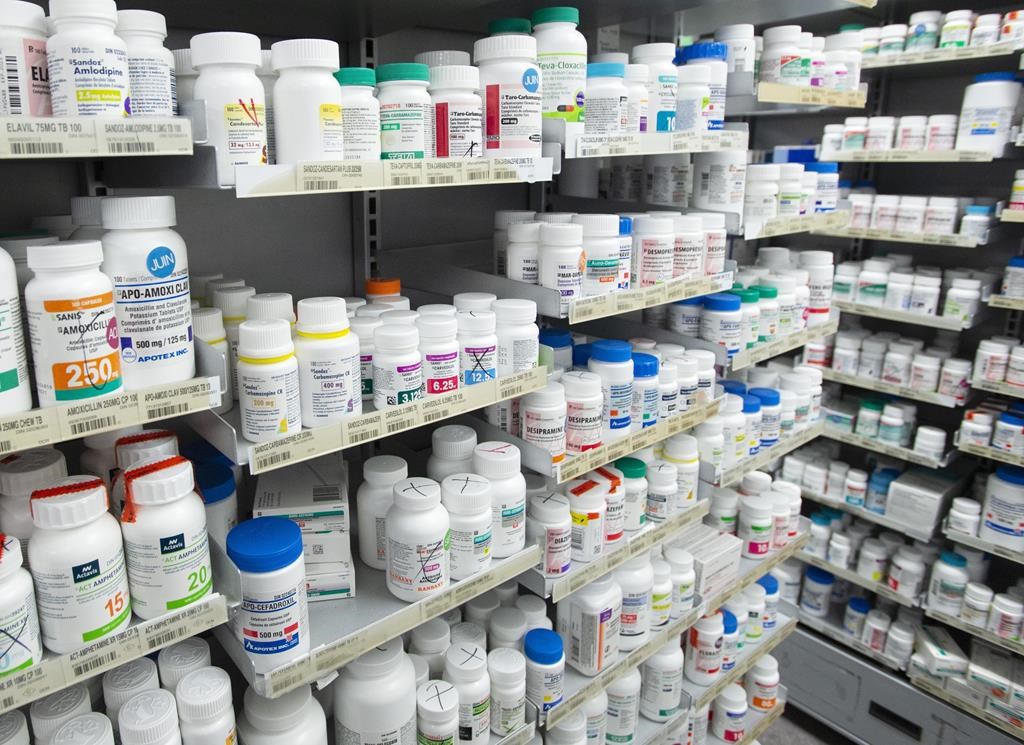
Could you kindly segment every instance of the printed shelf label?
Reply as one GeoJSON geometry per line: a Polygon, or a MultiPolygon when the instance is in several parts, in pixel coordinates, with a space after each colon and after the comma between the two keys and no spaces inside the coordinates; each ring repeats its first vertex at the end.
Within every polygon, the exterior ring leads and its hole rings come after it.
{"type": "Polygon", "coordinates": [[[145,155],[161,154],[166,155],[191,155],[193,151],[193,139],[190,119],[184,117],[166,118],[137,117],[112,120],[97,119],[96,125],[97,149],[99,154],[110,156],[145,155]]]}

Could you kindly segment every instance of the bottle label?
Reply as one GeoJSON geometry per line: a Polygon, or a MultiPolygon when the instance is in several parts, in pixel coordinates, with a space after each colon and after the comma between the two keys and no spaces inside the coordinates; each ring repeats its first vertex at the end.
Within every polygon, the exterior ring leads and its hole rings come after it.
{"type": "Polygon", "coordinates": [[[459,384],[459,352],[450,352],[439,354],[424,354],[422,368],[426,395],[435,395],[450,392],[456,390],[459,384]]]}
{"type": "Polygon", "coordinates": [[[10,45],[0,45],[0,116],[20,116],[47,117],[52,115],[47,58],[46,39],[23,38],[19,40],[11,40],[10,45]]]}
{"type": "MultiPolygon", "coordinates": [[[[283,434],[299,431],[301,427],[301,408],[299,379],[297,365],[280,372],[268,373],[263,370],[247,371],[239,370],[239,396],[244,437],[256,443],[283,434]]],[[[250,365],[257,368],[265,366],[250,365]]]]}
{"type": "Polygon", "coordinates": [[[341,160],[344,153],[344,137],[343,114],[342,105],[333,103],[320,103],[319,110],[320,148],[326,157],[334,156],[341,160]]]}
{"type": "MultiPolygon", "coordinates": [[[[628,96],[595,96],[591,95],[586,98],[586,134],[600,135],[605,134],[618,134],[622,132],[624,127],[624,120],[628,113],[628,96]]],[[[545,78],[545,90],[547,86],[547,78],[545,78]]]]}
{"type": "Polygon", "coordinates": [[[622,695],[608,693],[608,704],[606,712],[606,742],[616,745],[627,745],[634,742],[639,703],[638,695],[629,693],[622,695]]]}
{"type": "Polygon", "coordinates": [[[633,385],[631,404],[631,422],[635,422],[643,428],[655,425],[659,421],[660,407],[660,397],[657,385],[633,385]]]}
{"type": "Polygon", "coordinates": [[[461,578],[468,577],[477,573],[487,566],[491,557],[492,532],[489,527],[485,530],[465,530],[451,529],[451,570],[454,577],[461,578]]]}
{"type": "Polygon", "coordinates": [[[557,527],[553,528],[549,527],[543,529],[543,534],[540,538],[542,551],[541,562],[537,568],[548,576],[559,576],[569,571],[571,558],[572,536],[572,528],[557,527]]]}
{"type": "Polygon", "coordinates": [[[374,106],[364,106],[352,104],[342,106],[343,153],[346,160],[380,160],[380,121],[378,108],[374,106]]]}
{"type": "Polygon", "coordinates": [[[450,533],[446,532],[444,536],[435,541],[408,543],[396,540],[389,536],[387,540],[387,571],[389,584],[406,591],[428,594],[446,588],[449,579],[450,543],[450,533]]]}
{"type": "Polygon", "coordinates": [[[490,726],[490,699],[489,694],[478,701],[470,701],[466,703],[460,703],[458,708],[459,724],[458,739],[460,743],[470,743],[486,739],[490,726]]]}
{"type": "Polygon", "coordinates": [[[336,421],[339,417],[361,413],[361,366],[359,355],[327,354],[318,350],[315,357],[300,359],[303,371],[301,386],[303,409],[312,426],[321,425],[336,421]]]}
{"type": "Polygon", "coordinates": [[[746,551],[750,556],[763,556],[767,555],[770,549],[771,537],[773,527],[770,522],[766,525],[753,525],[745,526],[746,530],[742,531],[745,533],[746,551]]]}
{"type": "Polygon", "coordinates": [[[670,717],[679,710],[681,697],[683,672],[681,667],[673,669],[659,670],[648,665],[643,665],[643,681],[641,692],[641,707],[645,712],[649,711],[658,717],[670,717]]]}
{"type": "Polygon", "coordinates": [[[0,679],[5,675],[25,669],[40,662],[42,655],[39,624],[36,609],[36,599],[30,587],[28,591],[0,609],[0,634],[5,642],[0,649],[0,679]]]}
{"type": "Polygon", "coordinates": [[[695,628],[691,628],[689,632],[688,651],[693,658],[694,669],[699,673],[713,676],[718,674],[720,669],[724,642],[722,636],[711,636],[701,633],[695,628]]]}
{"type": "Polygon", "coordinates": [[[595,405],[588,405],[582,402],[570,400],[567,403],[566,432],[566,450],[570,453],[576,454],[597,448],[602,444],[601,432],[602,414],[602,407],[595,405]]]}
{"type": "Polygon", "coordinates": [[[554,415],[536,410],[525,406],[522,420],[522,435],[524,440],[546,451],[551,455],[552,463],[558,463],[564,460],[566,449],[566,441],[565,418],[558,413],[554,415]]]}
{"type": "Polygon", "coordinates": [[[647,633],[650,623],[649,618],[652,596],[650,591],[637,592],[630,590],[623,592],[622,608],[620,624],[620,635],[624,637],[641,636],[647,633]]]}
{"type": "Polygon", "coordinates": [[[69,639],[74,639],[76,644],[87,643],[100,639],[127,625],[131,618],[131,606],[129,586],[122,546],[117,544],[107,555],[54,571],[34,566],[32,572],[44,645],[49,646],[68,646],[69,639]]]}
{"type": "Polygon", "coordinates": [[[55,47],[52,42],[47,45],[47,62],[53,117],[112,115],[129,116],[132,112],[130,95],[129,66],[126,47],[107,44],[95,47],[80,43],[72,47],[55,47]]]}
{"type": "Polygon", "coordinates": [[[397,729],[375,732],[356,731],[348,728],[337,718],[335,718],[336,745],[416,745],[417,740],[416,719],[415,715],[410,718],[397,729]]]}
{"type": "Polygon", "coordinates": [[[477,158],[483,155],[483,138],[482,129],[483,113],[481,107],[447,102],[438,102],[434,106],[436,149],[436,158],[477,158]]]}
{"type": "Polygon", "coordinates": [[[604,608],[597,612],[587,612],[577,605],[570,603],[569,645],[567,652],[567,658],[586,670],[600,671],[617,658],[620,621],[620,608],[604,608]]]}
{"type": "Polygon", "coordinates": [[[522,727],[525,721],[525,697],[505,699],[492,690],[491,703],[492,730],[497,734],[504,736],[522,727]]]}
{"type": "Polygon", "coordinates": [[[17,295],[9,298],[0,298],[0,393],[16,389],[22,385],[28,385],[28,367],[23,335],[23,326],[20,303],[17,295]]]}
{"type": "Polygon", "coordinates": [[[234,166],[253,165],[264,165],[268,163],[267,131],[270,124],[267,109],[264,104],[255,103],[251,100],[247,103],[240,102],[224,104],[224,127],[229,163],[234,166]]]}
{"type": "Polygon", "coordinates": [[[674,239],[667,240],[658,238],[639,238],[635,247],[639,254],[639,287],[648,287],[664,283],[671,279],[673,275],[674,253],[674,239]]]}
{"type": "Polygon", "coordinates": [[[171,610],[182,608],[197,601],[212,591],[212,575],[207,532],[204,525],[200,530],[187,534],[183,532],[158,537],[156,541],[142,541],[129,538],[139,531],[129,528],[130,523],[123,526],[125,552],[132,598],[136,610],[147,611],[150,617],[171,610]]]}
{"type": "Polygon", "coordinates": [[[595,295],[610,292],[616,287],[618,278],[620,260],[618,256],[610,258],[600,256],[596,254],[588,254],[586,260],[586,266],[584,278],[584,283],[586,287],[586,294],[595,295]]]}
{"type": "Polygon", "coordinates": [[[413,103],[383,103],[380,107],[381,149],[381,160],[433,158],[433,144],[434,138],[432,105],[413,103]]]}
{"type": "Polygon", "coordinates": [[[176,112],[176,104],[173,93],[175,89],[175,71],[170,64],[156,56],[128,56],[128,66],[131,96],[131,115],[136,116],[173,116],[176,112]]]}
{"type": "Polygon", "coordinates": [[[584,121],[586,74],[587,62],[585,53],[567,52],[537,53],[538,65],[541,71],[543,83],[542,94],[542,109],[544,118],[555,118],[573,122],[584,121]]]}
{"type": "Polygon", "coordinates": [[[564,670],[560,668],[556,670],[545,670],[532,666],[527,666],[526,679],[527,699],[537,705],[542,711],[546,712],[562,701],[563,695],[563,686],[564,670]]]}
{"type": "Polygon", "coordinates": [[[69,299],[54,299],[30,302],[27,309],[33,357],[36,368],[36,387],[43,405],[66,401],[80,401],[110,394],[122,387],[121,364],[117,321],[115,317],[113,292],[69,299]]]}
{"type": "Polygon", "coordinates": [[[423,395],[422,363],[418,361],[410,364],[400,365],[382,366],[375,361],[373,368],[373,393],[375,406],[381,409],[391,406],[395,406],[421,399],[423,395]]]}
{"type": "Polygon", "coordinates": [[[631,411],[633,392],[633,383],[606,383],[602,379],[602,388],[604,399],[602,418],[605,425],[611,431],[628,430],[631,426],[631,411]]]}
{"type": "Polygon", "coordinates": [[[484,87],[484,143],[486,151],[511,150],[528,151],[539,155],[541,150],[541,133],[542,103],[540,73],[536,68],[529,67],[524,70],[520,81],[513,83],[491,83],[484,87]]]}
{"type": "Polygon", "coordinates": [[[461,346],[460,361],[462,372],[462,381],[464,385],[472,385],[496,379],[497,349],[496,345],[486,345],[482,346],[461,346]]]}
{"type": "MultiPolygon", "coordinates": [[[[671,131],[675,129],[676,106],[677,102],[678,75],[658,75],[647,80],[649,105],[652,110],[648,116],[648,120],[653,116],[655,125],[654,131],[671,131]]],[[[650,120],[647,126],[650,130],[650,120]]]]}
{"type": "Polygon", "coordinates": [[[582,561],[589,561],[603,553],[605,533],[604,526],[604,516],[598,512],[583,512],[572,510],[570,514],[572,522],[572,558],[582,561]]]}
{"type": "Polygon", "coordinates": [[[494,535],[494,547],[499,550],[499,556],[508,556],[510,551],[520,550],[524,544],[525,536],[525,521],[526,509],[524,492],[518,500],[508,501],[497,500],[492,506],[492,528],[494,535]]]}
{"type": "Polygon", "coordinates": [[[497,344],[497,375],[502,376],[511,375],[526,370],[533,369],[538,366],[539,350],[539,342],[536,336],[497,344]]]}
{"type": "Polygon", "coordinates": [[[572,263],[556,262],[555,267],[554,288],[560,292],[560,315],[568,315],[570,301],[582,295],[582,285],[586,264],[586,254],[581,252],[579,259],[572,263]]]}

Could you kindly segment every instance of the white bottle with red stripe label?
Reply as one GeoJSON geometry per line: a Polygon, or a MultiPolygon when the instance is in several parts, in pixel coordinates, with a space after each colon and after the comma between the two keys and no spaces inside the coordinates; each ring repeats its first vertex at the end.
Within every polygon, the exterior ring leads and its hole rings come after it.
{"type": "Polygon", "coordinates": [[[480,89],[480,76],[477,68],[467,65],[444,65],[430,68],[430,85],[428,89],[434,106],[435,123],[435,154],[438,159],[478,158],[483,156],[483,103],[476,91],[480,89]]]}

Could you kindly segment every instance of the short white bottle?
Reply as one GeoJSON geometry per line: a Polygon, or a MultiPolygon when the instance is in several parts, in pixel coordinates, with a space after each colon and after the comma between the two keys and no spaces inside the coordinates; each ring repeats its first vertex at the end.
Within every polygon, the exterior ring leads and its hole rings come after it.
{"type": "Polygon", "coordinates": [[[281,320],[244,321],[239,328],[239,351],[238,372],[242,435],[251,442],[263,442],[301,430],[301,413],[299,372],[288,322],[281,320]]]}
{"type": "Polygon", "coordinates": [[[302,420],[303,427],[316,427],[338,422],[347,417],[362,414],[362,409],[359,340],[350,330],[345,301],[337,297],[318,297],[299,300],[296,328],[295,353],[298,362],[302,420]]]}
{"type": "Polygon", "coordinates": [[[35,586],[44,647],[56,653],[70,652],[90,641],[108,636],[126,627],[131,619],[130,593],[120,531],[117,522],[107,509],[107,491],[101,479],[83,476],[70,476],[59,480],[51,487],[34,493],[32,511],[36,531],[29,546],[29,565],[35,586]]]}
{"type": "Polygon", "coordinates": [[[194,671],[183,677],[174,690],[183,745],[218,745],[234,741],[236,736],[236,726],[230,677],[226,671],[217,667],[207,666],[194,671]]]}
{"type": "Polygon", "coordinates": [[[179,682],[187,675],[202,668],[210,666],[211,662],[210,644],[202,637],[191,637],[180,642],[164,648],[158,653],[157,660],[158,671],[161,687],[174,693],[179,682]]]}
{"type": "Polygon", "coordinates": [[[507,558],[522,550],[525,546],[526,483],[521,470],[521,454],[518,447],[509,443],[492,441],[478,444],[474,450],[472,471],[488,479],[492,487],[492,555],[496,558],[507,558]]]}
{"type": "Polygon", "coordinates": [[[374,70],[369,68],[347,67],[334,72],[334,76],[341,89],[343,137],[343,147],[346,160],[380,161],[380,103],[374,95],[376,76],[374,70]]]}
{"type": "Polygon", "coordinates": [[[480,77],[478,69],[470,65],[449,64],[431,67],[429,73],[430,80],[429,91],[434,113],[435,158],[478,158],[483,156],[483,104],[480,96],[477,92],[480,88],[480,77]]]}
{"type": "Polygon", "coordinates": [[[163,45],[167,35],[166,20],[162,14],[144,10],[118,10],[116,34],[126,43],[128,61],[129,83],[131,94],[131,116],[174,116],[177,108],[176,97],[176,78],[174,54],[163,45]]]}
{"type": "Polygon", "coordinates": [[[328,745],[327,721],[322,707],[313,695],[308,685],[304,685],[272,700],[259,695],[249,686],[244,695],[244,709],[237,721],[237,731],[239,742],[249,745],[272,745],[286,741],[292,745],[328,745]]]}
{"type": "Polygon", "coordinates": [[[388,511],[393,503],[393,492],[395,484],[408,477],[408,465],[404,459],[393,455],[382,455],[372,457],[365,461],[363,468],[363,482],[359,487],[356,494],[356,511],[360,539],[358,543],[360,559],[369,567],[381,570],[386,570],[386,547],[387,543],[385,520],[388,511]]]}
{"type": "Polygon", "coordinates": [[[456,318],[442,315],[429,315],[416,318],[416,326],[419,332],[420,342],[419,349],[422,361],[424,392],[427,396],[449,393],[458,389],[460,385],[460,349],[457,341],[458,325],[456,318]]]}
{"type": "Polygon", "coordinates": [[[441,483],[441,502],[449,512],[450,526],[451,579],[462,580],[486,570],[491,562],[492,527],[491,484],[486,478],[470,473],[458,473],[447,476],[441,483]]]}
{"type": "Polygon", "coordinates": [[[272,66],[279,76],[273,87],[275,162],[279,164],[290,164],[302,161],[339,160],[344,159],[344,133],[341,87],[332,75],[339,67],[339,45],[333,40],[308,38],[279,41],[271,45],[272,66]]]}
{"type": "Polygon", "coordinates": [[[125,472],[125,507],[121,515],[121,527],[126,550],[128,575],[135,615],[148,620],[196,602],[212,592],[212,578],[205,510],[202,499],[194,490],[192,463],[179,455],[168,458],[157,457],[138,464],[125,472]]]}
{"type": "Polygon", "coordinates": [[[6,456],[0,464],[0,531],[10,537],[18,538],[22,554],[27,563],[28,545],[35,528],[33,521],[30,500],[33,491],[48,487],[67,474],[66,460],[61,452],[53,448],[36,448],[6,456]]]}
{"type": "Polygon", "coordinates": [[[473,451],[477,443],[476,431],[465,425],[457,424],[447,425],[434,429],[431,435],[431,453],[427,462],[427,477],[439,482],[451,474],[470,472],[472,468],[473,451]]]}
{"type": "Polygon", "coordinates": [[[161,689],[143,691],[135,695],[124,704],[119,711],[117,725],[122,745],[182,745],[176,704],[173,694],[161,689]]]}
{"type": "Polygon", "coordinates": [[[450,522],[448,512],[441,504],[440,485],[421,476],[398,481],[394,487],[394,503],[388,510],[385,520],[386,541],[387,587],[390,592],[401,600],[413,602],[446,589],[450,579],[450,555],[448,541],[450,522]]]}
{"type": "Polygon", "coordinates": [[[419,350],[419,334],[416,327],[396,324],[384,324],[374,330],[373,377],[373,397],[375,407],[379,410],[408,403],[423,398],[422,360],[419,350]]]}
{"type": "Polygon", "coordinates": [[[622,590],[622,610],[620,618],[620,632],[619,646],[622,651],[630,651],[643,645],[649,637],[651,614],[651,600],[653,588],[654,576],[649,554],[643,553],[628,560],[618,569],[612,575],[622,590]]]}
{"type": "Polygon", "coordinates": [[[218,377],[221,393],[221,404],[213,410],[222,415],[233,408],[234,390],[234,380],[231,371],[231,355],[223,320],[223,312],[218,308],[198,308],[192,310],[193,329],[196,343],[197,370],[199,374],[209,374],[218,377]],[[199,343],[203,344],[206,348],[201,347],[199,343]]]}
{"type": "Polygon", "coordinates": [[[640,711],[646,717],[656,722],[664,722],[671,718],[679,710],[681,702],[684,660],[684,655],[680,645],[682,640],[677,636],[671,636],[667,642],[641,665],[643,683],[641,691],[640,711]]]}
{"type": "Polygon", "coordinates": [[[3,608],[0,612],[0,628],[8,642],[0,656],[0,666],[8,672],[27,668],[39,664],[42,659],[42,649],[39,622],[36,606],[36,599],[30,574],[22,565],[23,561],[22,549],[18,538],[0,533],[0,593],[4,598],[3,608]]]}
{"type": "Polygon", "coordinates": [[[490,700],[491,686],[487,668],[487,655],[485,649],[478,645],[464,642],[458,643],[453,642],[445,652],[444,671],[444,680],[451,682],[458,693],[459,721],[459,732],[458,743],[468,745],[481,745],[488,740],[491,723],[491,709],[490,700]]]}

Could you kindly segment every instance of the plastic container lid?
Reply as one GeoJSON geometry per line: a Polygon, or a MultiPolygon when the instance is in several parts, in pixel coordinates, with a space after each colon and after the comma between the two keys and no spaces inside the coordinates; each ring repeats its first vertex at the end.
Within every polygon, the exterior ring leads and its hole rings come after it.
{"type": "Polygon", "coordinates": [[[1016,80],[1016,74],[1012,72],[989,72],[974,75],[974,83],[999,82],[1010,82],[1019,83],[1020,81],[1016,80]]]}
{"type": "Polygon", "coordinates": [[[445,652],[445,677],[457,682],[469,682],[474,681],[486,675],[487,663],[487,654],[485,649],[480,645],[468,642],[457,643],[453,641],[445,652]]]}
{"type": "Polygon", "coordinates": [[[397,278],[367,278],[364,283],[364,291],[367,296],[399,296],[401,293],[401,281],[397,278]]]}
{"type": "Polygon", "coordinates": [[[522,639],[527,632],[527,626],[526,615],[521,609],[510,606],[501,606],[489,615],[489,632],[492,638],[509,641],[522,639]]]}
{"type": "Polygon", "coordinates": [[[771,406],[780,404],[780,395],[778,390],[769,388],[750,388],[747,394],[757,397],[761,402],[763,406],[771,406]]]}
{"type": "Polygon", "coordinates": [[[586,77],[591,78],[606,77],[625,78],[625,65],[613,62],[594,62],[587,64],[586,77]]]}
{"type": "MultiPolygon", "coordinates": [[[[578,344],[573,347],[572,352],[572,358],[573,366],[579,368],[586,368],[592,352],[592,345],[588,343],[586,344],[578,344]]],[[[562,377],[564,382],[565,375],[562,377]]],[[[580,371],[572,371],[575,372],[582,372],[580,371]]]]}
{"type": "Polygon", "coordinates": [[[488,672],[492,682],[501,685],[516,685],[521,683],[525,677],[526,671],[525,658],[523,654],[514,648],[496,648],[488,654],[488,672]]]}
{"type": "Polygon", "coordinates": [[[441,618],[435,618],[424,622],[412,629],[411,634],[411,645],[421,652],[430,653],[438,653],[443,652],[450,646],[450,631],[448,626],[441,618]]]}
{"type": "Polygon", "coordinates": [[[430,83],[430,68],[426,65],[417,63],[401,62],[380,65],[376,69],[376,79],[378,85],[389,82],[402,82],[409,81],[430,83]]]}
{"type": "MultiPolygon", "coordinates": [[[[38,742],[42,743],[50,741],[53,735],[65,722],[74,717],[91,711],[90,697],[87,686],[80,683],[58,691],[33,702],[29,709],[30,718],[33,732],[38,742]]],[[[20,551],[18,558],[20,563],[20,551]]],[[[0,742],[7,742],[1,739],[0,742]]]]}
{"type": "MultiPolygon", "coordinates": [[[[59,728],[50,741],[51,745],[106,745],[114,740],[112,723],[108,717],[103,714],[95,712],[89,712],[78,716],[66,722],[59,728]]],[[[28,742],[27,732],[24,743],[28,742]]],[[[0,724],[2,724],[2,717],[0,717],[0,724]]],[[[17,745],[17,741],[13,744],[17,745]]]]}
{"type": "Polygon", "coordinates": [[[827,571],[813,566],[808,566],[806,569],[806,577],[819,584],[833,584],[835,579],[834,575],[827,571]]]}
{"type": "Polygon", "coordinates": [[[658,357],[649,354],[641,353],[633,353],[632,355],[634,374],[634,378],[643,377],[658,377],[659,365],[658,357]]]}
{"type": "Polygon", "coordinates": [[[537,55],[537,43],[533,37],[525,34],[513,33],[487,37],[477,40],[474,44],[473,56],[476,65],[494,60],[500,62],[515,58],[525,58],[535,63],[537,55]]]}
{"type": "Polygon", "coordinates": [[[429,67],[430,89],[434,90],[438,89],[453,88],[468,89],[474,91],[480,90],[479,69],[471,65],[441,65],[429,67]]]}
{"type": "Polygon", "coordinates": [[[65,241],[58,243],[29,245],[27,249],[27,262],[30,269],[35,270],[83,268],[99,266],[103,260],[102,244],[95,239],[85,241],[65,241]]]}
{"type": "Polygon", "coordinates": [[[239,570],[254,573],[270,572],[287,567],[302,556],[302,542],[301,531],[296,523],[284,518],[274,517],[262,517],[243,521],[236,526],[227,534],[227,553],[239,570]]]}
{"type": "Polygon", "coordinates": [[[676,47],[674,43],[657,42],[655,43],[647,43],[634,46],[632,50],[632,57],[634,61],[642,62],[646,59],[657,61],[659,60],[672,61],[676,53],[676,47]]]}
{"type": "Polygon", "coordinates": [[[648,465],[646,476],[650,486],[666,488],[675,486],[677,484],[678,470],[675,464],[659,460],[648,465]]]}
{"type": "Polygon", "coordinates": [[[102,480],[91,476],[80,475],[64,477],[58,480],[49,487],[32,491],[30,506],[33,522],[36,528],[64,529],[77,527],[89,523],[107,512],[108,504],[107,491],[102,480]]]}
{"type": "Polygon", "coordinates": [[[374,87],[376,84],[376,74],[374,70],[370,68],[358,67],[346,67],[340,69],[333,74],[340,86],[359,86],[374,87]]]}
{"type": "Polygon", "coordinates": [[[539,335],[539,343],[549,346],[555,349],[560,349],[572,346],[572,340],[571,331],[560,329],[541,329],[539,335]]]}
{"type": "Polygon", "coordinates": [[[757,580],[757,584],[764,588],[768,595],[772,595],[779,591],[779,584],[777,579],[770,574],[766,574],[757,580]]]}
{"type": "Polygon", "coordinates": [[[741,301],[739,297],[730,293],[714,293],[703,297],[703,306],[705,310],[726,312],[739,310],[741,306],[741,301]]]}
{"type": "Polygon", "coordinates": [[[698,42],[682,49],[682,61],[687,64],[692,60],[698,60],[705,59],[726,61],[728,54],[728,45],[720,42],[698,42]]]}
{"type": "MultiPolygon", "coordinates": [[[[244,714],[254,730],[263,734],[271,732],[293,733],[306,716],[306,706],[313,696],[309,685],[303,685],[298,688],[273,699],[261,697],[250,685],[244,695],[244,714]]],[[[388,645],[379,645],[370,654],[377,653],[388,645]]],[[[354,660],[347,665],[353,665],[358,661],[354,660]]],[[[392,669],[395,664],[394,659],[391,664],[392,669]]],[[[398,655],[391,653],[397,659],[398,655]]]]}
{"type": "Polygon", "coordinates": [[[183,678],[193,671],[210,666],[211,662],[210,644],[200,637],[191,637],[161,650],[157,657],[157,663],[160,681],[165,689],[175,692],[177,686],[183,678]]]}
{"type": "Polygon", "coordinates": [[[965,557],[958,553],[953,551],[945,550],[940,553],[940,560],[945,563],[953,567],[964,568],[967,566],[967,561],[965,557]]]}
{"type": "Polygon", "coordinates": [[[311,38],[286,39],[271,44],[271,64],[274,71],[292,68],[318,68],[327,69],[333,73],[340,67],[340,56],[338,43],[332,40],[311,38]]]}
{"type": "Polygon", "coordinates": [[[741,381],[729,379],[724,379],[719,381],[719,385],[728,393],[736,395],[741,397],[746,395],[746,385],[741,381]]]}
{"type": "Polygon", "coordinates": [[[174,689],[179,717],[182,721],[197,722],[210,720],[232,707],[232,693],[230,676],[226,671],[220,668],[206,665],[185,675],[174,689]]]}
{"type": "Polygon", "coordinates": [[[638,458],[628,457],[617,459],[614,464],[616,468],[620,470],[625,478],[631,478],[636,479],[645,477],[647,469],[646,463],[638,458]]]}
{"type": "Polygon", "coordinates": [[[394,505],[401,509],[416,511],[424,511],[439,505],[441,501],[440,484],[430,479],[418,476],[401,480],[395,483],[393,489],[394,505]]]}
{"type": "MultiPolygon", "coordinates": [[[[291,324],[296,321],[294,302],[291,293],[281,292],[270,292],[266,293],[256,293],[246,298],[246,317],[247,321],[264,320],[284,320],[291,324]]],[[[347,319],[347,315],[343,312],[341,317],[347,319]]]]}
{"type": "MultiPolygon", "coordinates": [[[[619,236],[628,236],[632,234],[633,219],[628,216],[619,216],[619,236]]],[[[629,67],[636,67],[632,65],[629,67]]]]}
{"type": "Polygon", "coordinates": [[[441,498],[444,505],[450,512],[458,514],[466,514],[490,510],[492,488],[490,482],[482,476],[469,473],[459,473],[446,476],[441,483],[441,498]]]}
{"type": "Polygon", "coordinates": [[[866,615],[870,610],[870,603],[866,598],[858,597],[852,597],[848,602],[848,607],[858,613],[864,614],[866,615]]]}
{"type": "Polygon", "coordinates": [[[124,664],[104,674],[102,680],[103,696],[107,711],[117,710],[124,706],[127,702],[142,691],[155,690],[159,687],[157,666],[155,662],[147,657],[141,657],[124,664]]]}
{"type": "Polygon", "coordinates": [[[804,164],[805,168],[805,171],[810,171],[818,173],[825,173],[830,174],[839,172],[839,164],[834,162],[808,162],[804,164]]]}
{"type": "Polygon", "coordinates": [[[64,456],[60,451],[50,447],[41,447],[6,456],[0,463],[0,495],[28,497],[34,490],[43,488],[52,484],[59,479],[67,475],[67,468],[64,456]]]}
{"type": "Polygon", "coordinates": [[[530,20],[525,18],[501,18],[492,20],[488,24],[488,34],[492,35],[507,34],[519,34],[528,35],[532,33],[532,24],[530,20]]]}
{"type": "MultiPolygon", "coordinates": [[[[193,67],[198,68],[205,65],[224,64],[243,64],[258,68],[261,64],[260,38],[256,35],[238,32],[211,32],[192,36],[190,42],[193,67]]],[[[79,0],[61,0],[73,4],[79,0]]]]}
{"type": "Polygon", "coordinates": [[[175,501],[191,493],[194,488],[193,466],[190,461],[180,456],[153,455],[138,462],[125,471],[125,483],[130,489],[132,500],[141,505],[159,505],[175,501]]]}
{"type": "Polygon", "coordinates": [[[523,644],[525,657],[529,660],[539,664],[554,664],[560,662],[564,657],[563,643],[560,636],[552,630],[539,628],[528,631],[525,636],[523,644]]]}
{"type": "Polygon", "coordinates": [[[590,358],[597,361],[613,363],[630,361],[632,353],[630,344],[626,342],[617,340],[600,340],[590,345],[590,358]]]}
{"type": "Polygon", "coordinates": [[[233,321],[237,322],[245,320],[248,298],[256,294],[255,288],[243,285],[235,285],[237,286],[219,287],[214,288],[211,293],[212,305],[221,309],[223,314],[223,318],[225,322],[233,321]]]}
{"type": "Polygon", "coordinates": [[[1024,468],[1006,465],[997,467],[996,472],[997,477],[1002,480],[1016,485],[1020,485],[1024,486],[1024,468]]]}
{"type": "Polygon", "coordinates": [[[475,448],[473,455],[473,470],[481,475],[491,479],[503,478],[520,472],[521,456],[519,449],[513,444],[497,441],[489,441],[478,444],[475,448]]]}
{"type": "Polygon", "coordinates": [[[755,413],[760,411],[762,407],[762,402],[759,397],[752,395],[743,395],[743,413],[755,413]]]}
{"type": "MultiPolygon", "coordinates": [[[[431,439],[432,454],[439,458],[455,460],[465,460],[471,458],[477,443],[477,436],[475,430],[465,425],[453,424],[439,427],[432,432],[431,439]]],[[[401,461],[401,468],[388,462],[388,473],[396,473],[401,470],[402,475],[393,480],[407,478],[407,469],[405,461],[395,456],[377,456],[381,458],[386,458],[401,461]]]]}
{"type": "Polygon", "coordinates": [[[531,18],[533,26],[537,26],[541,24],[562,22],[566,23],[579,24],[579,12],[577,8],[565,6],[556,6],[552,7],[542,8],[534,11],[531,18]]]}
{"type": "Polygon", "coordinates": [[[528,514],[536,520],[549,523],[561,522],[570,518],[570,505],[567,497],[557,493],[535,495],[529,499],[528,514]]]}

